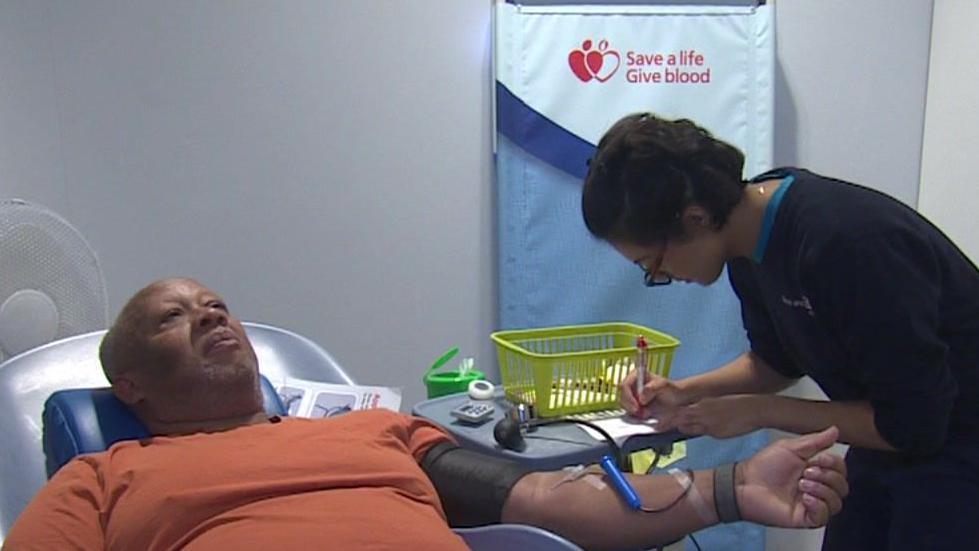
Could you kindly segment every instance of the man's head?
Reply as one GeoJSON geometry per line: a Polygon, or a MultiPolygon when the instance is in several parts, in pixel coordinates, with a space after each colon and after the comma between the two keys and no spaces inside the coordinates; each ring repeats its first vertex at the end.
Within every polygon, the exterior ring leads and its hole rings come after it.
{"type": "Polygon", "coordinates": [[[256,355],[239,321],[230,314],[224,302],[218,295],[192,279],[172,278],[154,282],[138,292],[127,302],[101,344],[99,359],[116,395],[134,411],[149,428],[212,423],[262,413],[262,398],[259,384],[256,355]]]}
{"type": "Polygon", "coordinates": [[[723,265],[722,243],[712,236],[724,227],[731,212],[741,199],[745,183],[742,179],[744,155],[734,147],[713,137],[708,131],[685,119],[671,121],[644,113],[626,116],[614,124],[600,140],[597,151],[591,160],[582,193],[582,208],[585,224],[593,235],[609,242],[621,253],[647,270],[661,272],[657,275],[677,277],[707,284],[717,278],[723,265]]]}

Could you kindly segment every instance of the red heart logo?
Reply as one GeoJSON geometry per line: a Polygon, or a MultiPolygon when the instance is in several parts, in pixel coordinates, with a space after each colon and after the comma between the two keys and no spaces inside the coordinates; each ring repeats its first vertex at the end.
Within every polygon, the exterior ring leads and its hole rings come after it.
{"type": "Polygon", "coordinates": [[[568,57],[568,63],[574,74],[583,82],[588,82],[593,79],[604,82],[610,79],[617,71],[622,61],[617,51],[608,49],[609,45],[608,41],[603,39],[599,42],[597,50],[592,49],[593,41],[589,39],[582,42],[581,48],[572,50],[568,57]]]}
{"type": "Polygon", "coordinates": [[[585,60],[591,75],[597,76],[602,68],[604,61],[603,53],[594,50],[587,53],[585,60]]]}
{"type": "Polygon", "coordinates": [[[582,82],[587,82],[593,78],[591,73],[586,66],[586,54],[581,50],[574,50],[569,54],[568,61],[572,71],[582,82]]]}
{"type": "MultiPolygon", "coordinates": [[[[603,67],[607,70],[603,73],[598,70],[593,71],[594,78],[600,82],[604,82],[608,80],[614,75],[618,68],[621,60],[617,51],[605,51],[601,53],[601,63],[598,64],[600,68],[603,67]],[[609,60],[607,64],[605,60],[609,60]]],[[[589,57],[591,53],[599,53],[597,52],[590,52],[589,57]]],[[[588,67],[592,67],[590,63],[588,67]]]]}

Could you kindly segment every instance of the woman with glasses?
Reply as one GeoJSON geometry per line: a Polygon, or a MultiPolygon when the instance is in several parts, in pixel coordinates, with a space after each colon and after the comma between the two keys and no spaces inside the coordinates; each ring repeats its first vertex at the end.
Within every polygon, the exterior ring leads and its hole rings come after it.
{"type": "Polygon", "coordinates": [[[708,286],[719,278],[724,268],[740,302],[751,349],[725,366],[675,382],[649,375],[641,391],[636,390],[634,372],[621,385],[623,407],[636,417],[660,416],[661,423],[687,433],[726,438],[769,427],[802,434],[838,425],[842,441],[852,445],[847,457],[852,491],[841,514],[828,526],[823,549],[967,549],[979,543],[979,526],[972,511],[979,500],[979,270],[943,233],[909,207],[877,191],[796,168],[777,169],[743,181],[744,154],[689,120],[665,120],[650,114],[634,114],[621,119],[602,137],[583,186],[582,209],[587,228],[640,268],[647,286],[658,286],[681,280],[708,286]],[[831,399],[827,402],[775,395],[803,376],[810,376],[831,399]]]}

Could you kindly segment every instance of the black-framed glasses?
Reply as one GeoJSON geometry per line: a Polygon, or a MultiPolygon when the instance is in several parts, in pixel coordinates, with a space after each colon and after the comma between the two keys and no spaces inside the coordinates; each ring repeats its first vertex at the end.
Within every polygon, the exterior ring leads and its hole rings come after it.
{"type": "Polygon", "coordinates": [[[643,276],[644,284],[648,287],[662,286],[671,284],[673,280],[671,274],[660,272],[660,268],[664,259],[666,248],[665,241],[656,260],[654,268],[650,268],[645,265],[645,257],[634,261],[634,264],[640,268],[643,272],[643,276]]]}

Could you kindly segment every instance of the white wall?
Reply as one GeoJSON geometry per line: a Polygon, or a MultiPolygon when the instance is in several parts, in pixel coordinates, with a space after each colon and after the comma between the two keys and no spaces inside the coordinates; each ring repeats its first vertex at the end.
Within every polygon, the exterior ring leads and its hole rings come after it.
{"type": "Polygon", "coordinates": [[[496,319],[489,99],[490,1],[188,1],[24,1],[0,3],[0,197],[19,197],[44,204],[74,223],[97,251],[104,267],[113,316],[128,296],[152,279],[175,274],[190,274],[223,293],[240,316],[293,328],[323,344],[362,382],[404,386],[406,407],[424,398],[421,377],[427,365],[454,344],[486,364],[491,362],[489,336],[496,319]]]}
{"type": "Polygon", "coordinates": [[[974,262],[979,262],[979,234],[976,230],[976,214],[979,210],[979,194],[977,190],[979,159],[976,154],[979,149],[979,67],[975,59],[979,44],[975,29],[979,16],[979,4],[973,0],[941,0],[935,4],[922,162],[919,210],[944,230],[974,262]]]}
{"type": "Polygon", "coordinates": [[[932,0],[775,0],[778,70],[776,104],[775,164],[796,164],[818,172],[870,186],[890,194],[911,205],[916,205],[932,11],[932,0]]]}

